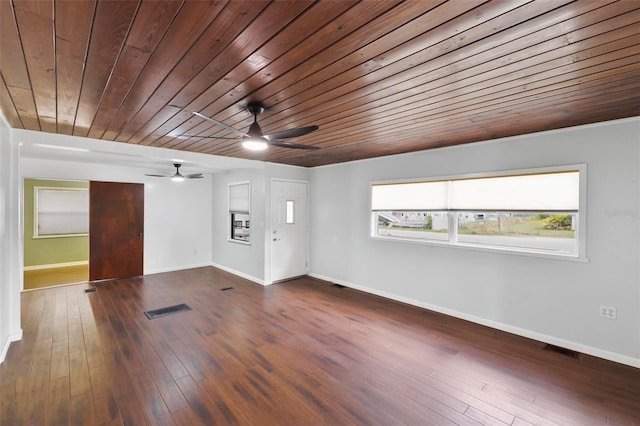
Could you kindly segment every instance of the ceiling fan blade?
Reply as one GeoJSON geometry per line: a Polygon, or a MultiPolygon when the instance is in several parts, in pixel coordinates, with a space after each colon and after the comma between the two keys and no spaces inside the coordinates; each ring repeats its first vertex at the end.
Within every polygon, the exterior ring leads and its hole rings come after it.
{"type": "Polygon", "coordinates": [[[205,176],[201,173],[197,173],[193,174],[183,175],[185,178],[190,179],[195,179],[202,178],[205,176]]]}
{"type": "Polygon", "coordinates": [[[294,143],[276,140],[266,140],[269,145],[287,148],[299,149],[314,150],[320,149],[320,147],[309,145],[296,144],[294,143]]]}
{"type": "Polygon", "coordinates": [[[238,138],[236,137],[217,137],[213,136],[195,135],[178,135],[180,136],[175,136],[176,139],[188,139],[193,138],[210,139],[231,140],[238,140],[238,138]]]}
{"type": "Polygon", "coordinates": [[[145,176],[158,177],[170,177],[173,175],[167,174],[145,174],[145,176]]]}
{"type": "Polygon", "coordinates": [[[248,137],[249,135],[238,130],[219,121],[209,117],[197,112],[193,112],[193,114],[203,119],[213,123],[231,132],[239,135],[240,136],[248,137]]]}
{"type": "Polygon", "coordinates": [[[268,135],[264,135],[264,137],[271,141],[279,139],[285,139],[292,138],[305,135],[319,129],[319,126],[315,125],[310,126],[301,127],[274,133],[268,135]]]}

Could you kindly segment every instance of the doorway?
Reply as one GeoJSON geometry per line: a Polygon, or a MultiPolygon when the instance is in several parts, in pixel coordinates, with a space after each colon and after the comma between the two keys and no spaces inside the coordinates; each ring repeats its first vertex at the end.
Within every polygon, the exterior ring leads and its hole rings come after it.
{"type": "Polygon", "coordinates": [[[40,179],[23,179],[24,196],[23,211],[24,270],[23,281],[26,290],[88,281],[88,192],[89,182],[83,181],[40,179]]]}
{"type": "Polygon", "coordinates": [[[305,275],[308,269],[308,182],[272,180],[271,185],[271,196],[270,271],[271,282],[277,282],[305,275]]]}
{"type": "Polygon", "coordinates": [[[28,290],[100,280],[137,276],[143,274],[144,191],[144,185],[125,183],[51,180],[47,179],[24,179],[24,290],[28,290]],[[55,202],[44,209],[45,202],[52,195],[55,202]],[[84,190],[84,202],[77,196],[84,190]],[[40,209],[37,201],[40,192],[40,209]],[[53,230],[46,229],[53,224],[53,230]]]}

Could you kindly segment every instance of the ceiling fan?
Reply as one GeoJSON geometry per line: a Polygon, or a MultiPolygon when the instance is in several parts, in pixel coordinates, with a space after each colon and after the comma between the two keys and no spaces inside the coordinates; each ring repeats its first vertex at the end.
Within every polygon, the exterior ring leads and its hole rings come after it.
{"type": "MultiPolygon", "coordinates": [[[[254,121],[250,126],[247,133],[238,130],[219,121],[204,115],[198,112],[192,112],[197,116],[215,124],[241,137],[243,147],[250,150],[259,151],[266,149],[269,145],[287,148],[314,150],[320,148],[316,146],[298,144],[279,140],[302,136],[317,130],[319,127],[315,125],[296,128],[264,135],[256,117],[264,111],[264,106],[259,103],[249,103],[247,109],[254,117],[254,121]]],[[[218,139],[215,136],[209,138],[218,139]]]]}
{"type": "Polygon", "coordinates": [[[182,165],[181,163],[174,163],[173,165],[176,169],[174,174],[167,173],[163,174],[145,174],[146,176],[159,177],[170,177],[172,181],[177,182],[181,182],[187,179],[198,179],[204,177],[202,173],[198,173],[192,174],[182,175],[179,170],[182,165]]]}

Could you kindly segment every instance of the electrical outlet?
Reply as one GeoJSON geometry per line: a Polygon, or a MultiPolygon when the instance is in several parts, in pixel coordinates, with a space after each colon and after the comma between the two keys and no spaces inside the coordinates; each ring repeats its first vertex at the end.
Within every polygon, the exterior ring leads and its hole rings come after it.
{"type": "Polygon", "coordinates": [[[609,306],[600,306],[599,311],[600,316],[604,318],[615,320],[617,317],[617,310],[615,307],[609,306]]]}

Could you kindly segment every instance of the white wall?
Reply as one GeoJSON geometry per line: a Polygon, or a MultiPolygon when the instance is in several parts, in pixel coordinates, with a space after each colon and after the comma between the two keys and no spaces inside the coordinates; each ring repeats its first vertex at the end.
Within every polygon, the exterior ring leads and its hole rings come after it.
{"type": "Polygon", "coordinates": [[[19,173],[19,149],[17,144],[12,141],[10,128],[0,113],[0,363],[4,360],[10,343],[21,338],[22,334],[20,319],[21,260],[22,256],[16,249],[20,244],[20,233],[21,225],[19,213],[20,196],[19,173]]]}
{"type": "Polygon", "coordinates": [[[310,267],[312,275],[547,342],[640,367],[640,238],[640,118],[528,135],[514,138],[316,168],[311,170],[311,244],[310,267]],[[584,163],[588,164],[587,213],[587,263],[442,247],[370,239],[369,184],[376,180],[415,178],[571,164],[584,163]],[[617,306],[618,320],[599,318],[599,305],[617,306]]]}
{"type": "Polygon", "coordinates": [[[240,169],[221,173],[216,173],[213,177],[213,207],[211,219],[212,225],[212,257],[213,265],[260,284],[264,284],[264,256],[265,198],[266,184],[264,170],[250,170],[240,169]],[[230,228],[228,204],[228,184],[233,183],[245,182],[250,181],[250,213],[251,231],[249,244],[229,240],[230,234],[230,228]]]}

